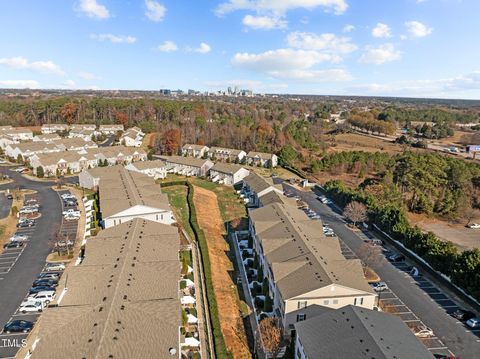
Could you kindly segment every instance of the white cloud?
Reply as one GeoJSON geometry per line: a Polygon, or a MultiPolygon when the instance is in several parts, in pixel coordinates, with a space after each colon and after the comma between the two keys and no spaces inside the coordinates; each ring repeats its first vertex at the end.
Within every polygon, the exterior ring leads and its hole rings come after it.
{"type": "Polygon", "coordinates": [[[234,66],[261,73],[273,78],[284,80],[290,80],[314,82],[332,81],[337,80],[343,81],[351,79],[351,77],[346,70],[340,69],[320,70],[314,69],[314,66],[326,62],[335,62],[339,60],[338,56],[311,50],[287,49],[277,49],[258,54],[242,53],[235,54],[231,61],[234,66]]]}
{"type": "Polygon", "coordinates": [[[401,52],[397,50],[393,44],[388,43],[377,47],[367,47],[366,52],[360,57],[359,62],[369,64],[376,64],[378,65],[387,62],[399,60],[401,57],[401,52]]]}
{"type": "Polygon", "coordinates": [[[178,50],[178,46],[172,41],[166,41],[161,45],[159,45],[157,49],[162,52],[174,52],[178,50]]]}
{"type": "Polygon", "coordinates": [[[91,33],[90,38],[99,41],[109,41],[116,44],[122,43],[131,44],[135,43],[137,40],[135,37],[131,36],[127,36],[119,35],[121,36],[110,34],[92,34],[91,33]]]}
{"type": "Polygon", "coordinates": [[[321,53],[317,51],[310,51],[290,49],[280,49],[276,50],[270,50],[260,54],[240,53],[235,54],[232,60],[232,64],[236,66],[259,71],[287,71],[293,69],[308,69],[317,64],[330,61],[331,62],[337,62],[338,57],[328,54],[321,53]]]}
{"type": "Polygon", "coordinates": [[[373,83],[349,87],[347,91],[354,93],[379,95],[402,96],[444,97],[451,97],[458,93],[468,97],[468,92],[474,90],[478,91],[480,88],[480,71],[475,71],[468,74],[455,77],[435,80],[421,80],[401,81],[383,84],[373,83]]]}
{"type": "Polygon", "coordinates": [[[218,16],[220,16],[239,10],[249,10],[264,13],[271,13],[279,15],[284,15],[287,11],[301,8],[309,10],[312,10],[318,7],[324,7],[326,11],[332,11],[336,14],[342,14],[347,10],[348,6],[345,0],[230,0],[220,4],[215,11],[218,16]]]}
{"type": "Polygon", "coordinates": [[[429,27],[422,23],[418,21],[407,21],[409,22],[405,22],[405,26],[406,26],[409,33],[414,37],[424,37],[429,35],[433,32],[433,28],[429,27]]]}
{"type": "Polygon", "coordinates": [[[246,15],[242,21],[244,25],[253,29],[262,29],[266,30],[286,28],[288,23],[283,18],[272,16],[258,16],[246,15]]]}
{"type": "Polygon", "coordinates": [[[146,11],[145,14],[150,21],[158,22],[162,21],[165,15],[167,10],[165,6],[155,1],[151,0],[145,0],[146,11]]]}
{"type": "Polygon", "coordinates": [[[92,80],[99,79],[99,77],[92,73],[85,71],[81,71],[83,72],[79,72],[78,75],[79,77],[85,80],[92,80]]]}
{"type": "Polygon", "coordinates": [[[344,54],[352,52],[356,50],[357,46],[351,42],[351,39],[347,37],[339,37],[331,33],[318,34],[303,32],[292,32],[287,37],[287,41],[290,47],[306,50],[319,50],[334,54],[344,54]]]}
{"type": "Polygon", "coordinates": [[[39,61],[29,62],[26,58],[22,57],[13,57],[11,58],[0,58],[0,65],[4,65],[11,68],[23,70],[29,70],[37,72],[46,73],[53,73],[59,75],[63,75],[66,73],[58,65],[51,61],[39,61]]]}
{"type": "Polygon", "coordinates": [[[349,81],[353,79],[353,78],[349,72],[343,69],[329,69],[325,70],[300,70],[278,71],[274,71],[270,72],[269,75],[278,79],[317,83],[322,82],[349,81]]]}
{"type": "Polygon", "coordinates": [[[40,87],[39,83],[35,80],[0,80],[0,88],[22,88],[20,89],[27,88],[34,89],[40,87]]]}
{"type": "Polygon", "coordinates": [[[344,26],[343,31],[343,32],[347,33],[351,32],[355,30],[355,26],[350,24],[348,24],[344,26]]]}
{"type": "Polygon", "coordinates": [[[382,23],[377,23],[377,25],[373,28],[372,32],[372,36],[376,37],[377,38],[388,38],[392,36],[390,27],[386,24],[382,23]]]}
{"type": "Polygon", "coordinates": [[[80,2],[78,6],[77,11],[83,13],[89,17],[91,18],[100,19],[107,19],[111,16],[110,15],[109,11],[105,6],[98,3],[97,0],[80,0],[80,2]]]}
{"type": "Polygon", "coordinates": [[[76,85],[75,81],[74,81],[70,79],[66,80],[66,81],[62,83],[62,87],[69,88],[75,88],[76,86],[76,85]]]}
{"type": "Polygon", "coordinates": [[[186,50],[188,52],[194,52],[202,54],[206,54],[210,52],[211,50],[211,46],[204,42],[202,42],[199,46],[198,48],[193,48],[187,47],[186,50]]]}

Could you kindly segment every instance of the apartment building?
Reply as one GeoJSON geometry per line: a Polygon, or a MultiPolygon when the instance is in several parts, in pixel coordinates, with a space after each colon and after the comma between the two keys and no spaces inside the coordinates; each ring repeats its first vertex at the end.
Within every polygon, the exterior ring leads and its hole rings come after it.
{"type": "Polygon", "coordinates": [[[68,137],[71,138],[79,138],[85,141],[90,141],[92,140],[95,135],[96,137],[97,131],[94,129],[74,129],[72,128],[69,133],[68,137]]]}
{"type": "Polygon", "coordinates": [[[295,341],[295,359],[311,359],[322,358],[326,359],[351,358],[400,359],[434,359],[433,355],[414,335],[404,322],[397,316],[351,305],[336,309],[317,306],[312,306],[308,316],[303,320],[294,324],[296,332],[295,341]]]}
{"type": "Polygon", "coordinates": [[[147,153],[143,149],[127,147],[121,145],[117,146],[102,147],[95,148],[88,150],[88,152],[94,154],[98,160],[105,164],[105,160],[108,166],[112,166],[118,164],[122,164],[127,165],[133,162],[142,161],[147,160],[147,153]]]}
{"type": "Polygon", "coordinates": [[[283,195],[283,191],[281,185],[274,185],[272,178],[266,178],[261,176],[254,172],[250,172],[250,174],[243,179],[243,187],[240,192],[242,197],[245,198],[245,201],[249,207],[258,207],[262,205],[261,200],[262,197],[271,192],[275,192],[279,194],[279,195],[283,195]]]}
{"type": "Polygon", "coordinates": [[[258,152],[250,151],[246,156],[246,162],[248,165],[255,166],[259,166],[269,168],[273,168],[277,167],[278,163],[278,157],[274,154],[258,152]]]}
{"type": "Polygon", "coordinates": [[[150,177],[141,173],[129,171],[122,166],[114,166],[116,167],[106,168],[100,175],[98,190],[100,201],[100,209],[102,217],[103,227],[108,228],[121,224],[136,218],[140,218],[157,222],[169,225],[176,222],[172,211],[169,204],[167,195],[163,194],[159,185],[150,177]]]}
{"type": "Polygon", "coordinates": [[[179,294],[181,266],[179,260],[180,241],[177,228],[143,219],[134,219],[102,231],[96,237],[92,237],[85,243],[85,253],[81,264],[67,268],[59,283],[55,302],[40,317],[25,347],[18,355],[22,358],[29,354],[31,359],[100,358],[156,358],[161,359],[180,358],[179,330],[182,325],[181,307],[179,294]]]}
{"type": "Polygon", "coordinates": [[[131,171],[139,172],[144,174],[155,179],[161,179],[166,178],[167,174],[167,167],[165,162],[160,160],[156,160],[152,161],[144,161],[132,163],[124,167],[131,171]]]}
{"type": "Polygon", "coordinates": [[[50,133],[34,136],[33,141],[36,142],[48,142],[61,140],[61,137],[57,134],[59,133],[53,132],[55,133],[50,133]]]}
{"type": "Polygon", "coordinates": [[[30,157],[29,161],[34,175],[37,175],[38,168],[42,166],[43,172],[45,177],[50,177],[58,175],[74,174],[90,168],[96,167],[98,162],[94,155],[87,153],[82,154],[74,151],[60,151],[62,152],[37,154],[30,157]]]}
{"type": "Polygon", "coordinates": [[[213,160],[218,161],[222,161],[236,163],[242,163],[242,162],[246,155],[246,152],[242,150],[233,149],[218,147],[210,147],[207,152],[208,157],[213,160]]]}
{"type": "Polygon", "coordinates": [[[215,164],[209,160],[204,160],[204,159],[188,157],[176,156],[154,156],[165,162],[167,166],[167,173],[171,173],[188,176],[201,176],[205,177],[213,166],[215,164]]]}
{"type": "Polygon", "coordinates": [[[5,134],[2,133],[2,131],[0,131],[0,148],[3,150],[5,150],[8,145],[11,145],[19,143],[19,141],[13,139],[9,136],[5,134]]]}
{"type": "Polygon", "coordinates": [[[42,124],[41,130],[42,134],[49,134],[59,132],[65,132],[69,130],[69,126],[66,124],[44,124],[43,126],[42,124]]]}
{"type": "Polygon", "coordinates": [[[31,130],[23,128],[13,128],[11,129],[6,129],[1,131],[1,134],[5,135],[11,138],[12,140],[17,141],[32,141],[33,139],[33,133],[31,130]]]}
{"type": "Polygon", "coordinates": [[[28,161],[29,157],[33,156],[35,154],[47,153],[60,152],[61,150],[55,143],[51,142],[46,142],[39,141],[35,142],[31,142],[17,143],[8,144],[5,149],[5,155],[17,161],[20,155],[23,161],[28,161]]]}
{"type": "Polygon", "coordinates": [[[90,140],[85,141],[84,139],[80,138],[65,138],[63,139],[51,141],[51,143],[56,145],[61,151],[81,151],[85,150],[98,148],[97,144],[90,140]]]}
{"type": "Polygon", "coordinates": [[[95,131],[97,127],[96,124],[74,124],[70,125],[70,132],[74,131],[75,132],[86,130],[93,131],[95,131]]]}
{"type": "Polygon", "coordinates": [[[304,213],[293,206],[276,203],[250,211],[250,234],[253,239],[254,250],[268,282],[269,294],[273,303],[273,314],[279,318],[285,336],[290,337],[295,332],[294,324],[304,319],[303,313],[297,311],[313,305],[318,305],[336,309],[350,304],[370,309],[374,308],[376,301],[376,294],[368,284],[364,277],[362,265],[359,260],[348,260],[343,257],[338,239],[324,237],[321,221],[309,219],[304,213]]]}
{"type": "Polygon", "coordinates": [[[206,155],[209,149],[207,146],[203,145],[189,144],[185,144],[182,148],[182,155],[185,156],[193,157],[202,158],[206,155]]]}
{"type": "Polygon", "coordinates": [[[128,147],[139,147],[142,145],[143,139],[145,135],[140,128],[136,127],[133,127],[128,129],[124,132],[120,138],[120,143],[128,147]]]}
{"type": "Polygon", "coordinates": [[[118,124],[112,124],[108,125],[100,125],[99,128],[99,132],[103,133],[104,134],[115,134],[118,132],[123,132],[124,130],[124,125],[118,124]]]}
{"type": "Polygon", "coordinates": [[[224,163],[216,163],[210,170],[209,177],[211,181],[217,183],[232,186],[242,181],[246,177],[250,174],[250,171],[240,166],[224,163]]]}

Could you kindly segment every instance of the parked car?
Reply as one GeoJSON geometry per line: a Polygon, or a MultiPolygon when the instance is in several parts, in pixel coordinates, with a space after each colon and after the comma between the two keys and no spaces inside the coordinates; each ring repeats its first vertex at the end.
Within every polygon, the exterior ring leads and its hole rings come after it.
{"type": "Polygon", "coordinates": [[[75,195],[74,195],[70,193],[65,193],[61,195],[61,198],[64,199],[71,198],[76,199],[75,195]]]}
{"type": "Polygon", "coordinates": [[[388,288],[387,284],[384,282],[375,282],[370,284],[376,293],[377,292],[381,292],[387,290],[388,288]]]}
{"type": "Polygon", "coordinates": [[[19,311],[23,313],[30,312],[42,312],[44,307],[43,303],[39,301],[23,301],[20,306],[19,311]]]}
{"type": "Polygon", "coordinates": [[[21,320],[14,320],[9,322],[4,326],[3,331],[8,334],[10,333],[19,332],[27,333],[31,331],[34,325],[34,323],[29,321],[21,320]]]}
{"type": "Polygon", "coordinates": [[[80,216],[78,216],[71,214],[66,214],[68,215],[64,215],[64,219],[68,221],[77,220],[79,220],[80,216]]]}
{"type": "Polygon", "coordinates": [[[13,200],[13,195],[12,194],[8,194],[7,197],[8,200],[13,200]]]}
{"type": "Polygon", "coordinates": [[[19,248],[23,246],[23,242],[19,241],[14,241],[12,242],[7,243],[3,246],[6,250],[8,248],[19,248]]]}
{"type": "Polygon", "coordinates": [[[65,216],[67,215],[76,216],[80,217],[80,212],[81,211],[72,209],[69,209],[65,210],[61,213],[65,216]]]}
{"type": "Polygon", "coordinates": [[[460,321],[464,322],[472,318],[475,318],[475,314],[473,312],[462,309],[459,309],[451,313],[451,316],[460,321]]]}
{"type": "Polygon", "coordinates": [[[480,229],[480,224],[474,223],[470,224],[467,226],[467,227],[471,229],[480,229]]]}
{"type": "Polygon", "coordinates": [[[65,268],[65,264],[63,263],[48,263],[45,268],[46,271],[63,271],[65,268]]]}
{"type": "Polygon", "coordinates": [[[72,200],[64,200],[63,202],[65,207],[67,207],[76,206],[77,204],[77,202],[72,200]]]}
{"type": "Polygon", "coordinates": [[[28,240],[29,237],[27,235],[19,234],[14,234],[10,239],[11,242],[23,242],[27,240],[28,240]]]}
{"type": "Polygon", "coordinates": [[[46,286],[36,286],[38,287],[34,287],[30,288],[29,293],[30,295],[33,294],[45,291],[55,291],[55,289],[54,287],[46,286]]]}
{"type": "Polygon", "coordinates": [[[405,257],[403,255],[397,253],[390,255],[388,258],[389,261],[394,262],[400,262],[405,260],[405,257]]]}
{"type": "Polygon", "coordinates": [[[19,228],[26,228],[33,227],[35,225],[35,221],[34,220],[24,219],[26,218],[21,218],[17,224],[16,227],[19,228]]]}
{"type": "Polygon", "coordinates": [[[433,337],[434,335],[434,333],[432,329],[428,327],[424,326],[425,327],[421,327],[413,328],[414,334],[416,336],[420,338],[424,338],[433,337]]]}
{"type": "Polygon", "coordinates": [[[43,279],[38,279],[33,282],[32,287],[45,286],[56,287],[58,284],[58,280],[50,278],[41,278],[43,279]]]}
{"type": "Polygon", "coordinates": [[[41,273],[37,278],[38,279],[49,279],[49,278],[58,280],[60,277],[60,273],[44,272],[45,273],[41,273]]]}
{"type": "Polygon", "coordinates": [[[473,329],[480,328],[480,318],[478,317],[473,317],[475,318],[470,318],[470,319],[466,321],[466,325],[473,329]]]}
{"type": "Polygon", "coordinates": [[[43,292],[39,292],[28,297],[26,301],[32,301],[36,302],[38,301],[45,305],[47,305],[52,301],[54,300],[55,296],[55,291],[45,291],[43,292]]]}
{"type": "Polygon", "coordinates": [[[20,209],[19,213],[22,214],[33,214],[38,212],[38,209],[34,208],[28,208],[24,207],[20,209]]]}

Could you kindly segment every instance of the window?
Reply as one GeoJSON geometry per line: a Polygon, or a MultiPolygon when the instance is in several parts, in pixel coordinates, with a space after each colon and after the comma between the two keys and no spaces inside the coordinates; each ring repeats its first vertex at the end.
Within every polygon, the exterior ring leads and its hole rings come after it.
{"type": "Polygon", "coordinates": [[[300,314],[297,314],[297,322],[303,321],[306,320],[306,314],[302,314],[304,313],[300,314]]]}
{"type": "Polygon", "coordinates": [[[299,301],[297,305],[297,309],[299,309],[306,308],[307,306],[307,301],[299,301]]]}
{"type": "Polygon", "coordinates": [[[359,298],[354,298],[354,305],[362,305],[363,303],[363,297],[359,298]]]}
{"type": "Polygon", "coordinates": [[[338,304],[338,300],[336,299],[334,299],[333,302],[333,304],[338,304]]]}
{"type": "Polygon", "coordinates": [[[357,298],[354,298],[354,302],[353,305],[357,305],[357,298]]]}
{"type": "Polygon", "coordinates": [[[325,305],[329,305],[329,300],[324,300],[323,303],[325,305]]]}
{"type": "Polygon", "coordinates": [[[158,221],[159,217],[158,218],[158,213],[156,216],[156,220],[158,221]]]}
{"type": "Polygon", "coordinates": [[[363,298],[364,297],[360,298],[360,305],[363,305],[363,298]]]}

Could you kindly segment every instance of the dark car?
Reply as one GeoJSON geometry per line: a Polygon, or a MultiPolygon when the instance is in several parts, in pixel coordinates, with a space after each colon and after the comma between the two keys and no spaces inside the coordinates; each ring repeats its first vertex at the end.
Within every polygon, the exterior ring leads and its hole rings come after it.
{"type": "Polygon", "coordinates": [[[403,255],[396,253],[398,254],[394,254],[388,257],[388,260],[392,262],[401,262],[405,260],[405,257],[403,255]]]}
{"type": "Polygon", "coordinates": [[[7,197],[8,200],[13,200],[13,195],[12,194],[8,194],[7,197]]]}
{"type": "Polygon", "coordinates": [[[459,320],[460,321],[466,321],[470,319],[475,317],[476,315],[472,312],[463,309],[459,309],[450,314],[452,315],[451,316],[459,320]]]}
{"type": "Polygon", "coordinates": [[[18,248],[23,246],[23,242],[17,241],[14,241],[10,242],[4,245],[4,247],[5,249],[10,248],[18,248]]]}
{"type": "Polygon", "coordinates": [[[28,221],[24,221],[20,222],[16,225],[18,229],[19,228],[27,228],[31,227],[35,225],[35,222],[30,220],[26,220],[28,221]]]}
{"type": "Polygon", "coordinates": [[[58,284],[58,280],[53,279],[49,278],[44,278],[42,279],[38,279],[34,281],[32,287],[46,286],[53,287],[57,286],[58,284]]]}
{"type": "Polygon", "coordinates": [[[46,286],[39,286],[33,287],[29,290],[29,294],[33,294],[44,291],[54,291],[56,290],[55,287],[48,286],[44,285],[46,286]]]}
{"type": "Polygon", "coordinates": [[[4,333],[21,332],[26,333],[32,330],[34,323],[29,321],[21,320],[13,320],[5,325],[3,329],[4,333]]]}

